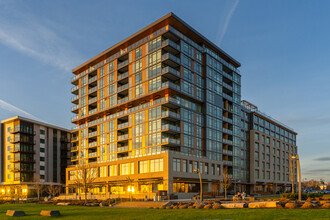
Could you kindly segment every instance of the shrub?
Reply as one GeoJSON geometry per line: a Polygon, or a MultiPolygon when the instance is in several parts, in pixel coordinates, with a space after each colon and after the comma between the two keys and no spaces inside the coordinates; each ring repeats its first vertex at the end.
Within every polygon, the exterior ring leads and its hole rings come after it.
{"type": "MultiPolygon", "coordinates": [[[[305,200],[309,198],[311,199],[315,199],[317,197],[323,197],[323,194],[317,193],[312,193],[306,194],[308,193],[302,193],[301,198],[302,196],[302,200],[305,200]]],[[[281,195],[281,198],[286,198],[292,200],[297,200],[298,198],[298,193],[285,193],[281,195]]]]}

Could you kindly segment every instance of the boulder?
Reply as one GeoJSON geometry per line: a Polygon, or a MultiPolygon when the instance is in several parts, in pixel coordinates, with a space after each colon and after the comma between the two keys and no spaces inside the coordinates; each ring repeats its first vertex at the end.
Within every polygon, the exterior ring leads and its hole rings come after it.
{"type": "Polygon", "coordinates": [[[217,204],[213,205],[212,209],[220,209],[225,208],[220,204],[215,203],[217,204]]]}
{"type": "Polygon", "coordinates": [[[167,206],[166,209],[173,209],[173,207],[171,206],[167,206]]]}
{"type": "Polygon", "coordinates": [[[322,205],[321,208],[326,209],[330,209],[330,203],[326,203],[322,205]]]}
{"type": "Polygon", "coordinates": [[[55,204],[57,205],[61,205],[66,206],[70,204],[71,203],[67,203],[62,202],[55,204]]]}
{"type": "Polygon", "coordinates": [[[313,203],[307,202],[306,202],[300,207],[303,209],[310,209],[314,207],[312,204],[313,203]]]}
{"type": "Polygon", "coordinates": [[[180,204],[179,209],[187,209],[188,207],[188,205],[181,205],[180,204]]]}
{"type": "Polygon", "coordinates": [[[221,205],[225,208],[243,208],[247,207],[247,204],[243,203],[225,203],[221,205]]]}
{"type": "Polygon", "coordinates": [[[204,208],[205,209],[212,209],[212,204],[207,204],[209,205],[205,205],[204,208]]]}
{"type": "Polygon", "coordinates": [[[196,207],[194,206],[188,206],[188,209],[194,209],[196,207]]]}
{"type": "Polygon", "coordinates": [[[290,202],[285,204],[285,208],[292,209],[296,208],[297,207],[296,203],[290,202]]]}
{"type": "Polygon", "coordinates": [[[60,216],[60,211],[56,210],[42,210],[40,214],[40,215],[45,216],[60,216]]]}
{"type": "Polygon", "coordinates": [[[196,204],[195,209],[203,209],[204,207],[204,205],[200,204],[201,205],[197,205],[196,204]]]}
{"type": "Polygon", "coordinates": [[[99,202],[99,206],[101,207],[105,207],[106,205],[106,204],[103,200],[100,204],[99,202]]]}
{"type": "Polygon", "coordinates": [[[179,206],[174,206],[173,209],[179,209],[179,206]]]}
{"type": "Polygon", "coordinates": [[[276,202],[270,201],[268,202],[252,202],[248,204],[248,208],[276,208],[277,206],[276,202]]]}
{"type": "Polygon", "coordinates": [[[7,210],[6,215],[11,216],[25,216],[25,212],[24,211],[12,210],[7,210]]]}

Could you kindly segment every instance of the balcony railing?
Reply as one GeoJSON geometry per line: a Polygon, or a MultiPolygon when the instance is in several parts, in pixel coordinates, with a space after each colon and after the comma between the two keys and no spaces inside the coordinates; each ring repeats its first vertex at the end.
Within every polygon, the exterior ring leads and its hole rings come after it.
{"type": "Polygon", "coordinates": [[[162,60],[170,59],[171,60],[179,64],[180,64],[180,58],[177,57],[170,53],[165,53],[167,54],[162,55],[162,60]]]}
{"type": "Polygon", "coordinates": [[[71,160],[77,160],[78,159],[78,155],[74,155],[76,156],[71,156],[71,160]]]}
{"type": "Polygon", "coordinates": [[[71,151],[77,151],[78,150],[78,146],[74,146],[76,147],[71,147],[71,151]]]}
{"type": "Polygon", "coordinates": [[[97,91],[98,87],[97,85],[96,87],[94,87],[90,89],[88,89],[88,92],[89,94],[94,92],[97,91]]]}
{"type": "Polygon", "coordinates": [[[180,132],[181,131],[180,127],[174,125],[168,124],[163,124],[162,126],[162,130],[172,130],[178,132],[180,132]]]}
{"type": "Polygon", "coordinates": [[[118,64],[118,68],[116,69],[118,69],[128,64],[130,62],[127,60],[118,64]]]}
{"type": "Polygon", "coordinates": [[[162,46],[163,46],[169,45],[176,49],[180,51],[180,46],[172,41],[168,39],[162,42],[162,46]]]}
{"type": "Polygon", "coordinates": [[[98,111],[96,107],[95,109],[89,111],[88,114],[89,115],[96,113],[98,111]]]}
{"type": "Polygon", "coordinates": [[[225,72],[222,72],[223,75],[227,78],[231,80],[233,80],[233,76],[232,76],[225,72]]]}
{"type": "Polygon", "coordinates": [[[180,140],[175,139],[171,138],[162,138],[162,144],[171,144],[180,145],[180,140]]]}
{"type": "Polygon", "coordinates": [[[162,117],[164,117],[168,116],[173,118],[180,119],[180,114],[170,111],[162,111],[162,117]]]}
{"type": "Polygon", "coordinates": [[[72,92],[78,89],[79,88],[78,84],[77,86],[75,86],[71,88],[71,92],[72,92]]]}
{"type": "Polygon", "coordinates": [[[117,137],[118,142],[120,140],[128,139],[130,137],[128,136],[130,135],[127,134],[118,136],[117,137]]]}
{"type": "Polygon", "coordinates": [[[89,137],[97,135],[97,131],[93,131],[95,132],[88,133],[88,135],[89,137]]]}
{"type": "Polygon", "coordinates": [[[231,145],[233,144],[233,141],[227,139],[223,139],[223,143],[231,145]]]}
{"type": "Polygon", "coordinates": [[[125,102],[128,101],[129,96],[128,98],[128,96],[124,98],[118,100],[117,103],[120,104],[125,102]]]}
{"type": "Polygon", "coordinates": [[[233,152],[228,150],[223,149],[223,154],[224,154],[232,156],[233,154],[233,152]]]}
{"type": "Polygon", "coordinates": [[[223,164],[225,165],[232,166],[233,164],[233,162],[231,161],[223,160],[223,164]]]}
{"type": "Polygon", "coordinates": [[[223,117],[223,121],[227,122],[232,124],[233,122],[233,120],[228,118],[224,116],[223,117]]]}
{"type": "Polygon", "coordinates": [[[228,101],[233,101],[233,98],[230,96],[224,93],[223,92],[223,96],[224,98],[230,100],[228,101]]]}
{"type": "Polygon", "coordinates": [[[71,119],[71,121],[75,121],[75,120],[79,119],[79,115],[75,115],[77,116],[73,116],[71,119]]]}
{"type": "Polygon", "coordinates": [[[98,98],[96,97],[93,98],[88,100],[88,102],[89,104],[94,102],[97,101],[98,98]]]}
{"type": "Polygon", "coordinates": [[[124,73],[117,76],[117,80],[120,80],[126,77],[128,77],[129,73],[128,71],[124,73]]]}
{"type": "Polygon", "coordinates": [[[97,141],[93,142],[92,142],[88,144],[88,147],[92,147],[97,146],[97,141]]]}
{"type": "Polygon", "coordinates": [[[164,73],[168,72],[178,77],[182,76],[181,75],[181,73],[173,68],[168,66],[162,69],[162,73],[164,73]]]}
{"type": "Polygon", "coordinates": [[[129,150],[129,146],[124,146],[120,147],[117,147],[117,152],[128,151],[129,150]]]}
{"type": "Polygon", "coordinates": [[[97,156],[97,152],[92,152],[94,153],[90,153],[89,152],[88,157],[93,157],[97,156]]]}
{"type": "Polygon", "coordinates": [[[223,87],[224,87],[230,90],[231,91],[233,91],[233,87],[228,84],[224,82],[223,83],[223,87]]]}
{"type": "Polygon", "coordinates": [[[224,132],[228,134],[233,135],[233,131],[225,128],[223,128],[223,132],[224,132]]]}
{"type": "Polygon", "coordinates": [[[77,110],[79,107],[79,105],[76,105],[72,107],[71,110],[72,111],[77,110]]]}
{"type": "Polygon", "coordinates": [[[127,84],[120,86],[117,88],[117,91],[120,91],[128,88],[129,86],[128,82],[127,84]]]}
{"type": "Polygon", "coordinates": [[[121,129],[129,126],[129,124],[127,121],[126,123],[118,124],[117,129],[121,129]]]}
{"type": "Polygon", "coordinates": [[[73,97],[72,96],[71,101],[73,101],[79,98],[79,95],[77,95],[73,97]]]}
{"type": "Polygon", "coordinates": [[[94,81],[99,77],[97,75],[93,77],[88,80],[88,83],[90,83],[94,81]]]}
{"type": "Polygon", "coordinates": [[[78,136],[74,137],[73,138],[72,136],[71,141],[77,141],[78,140],[78,136]]]}

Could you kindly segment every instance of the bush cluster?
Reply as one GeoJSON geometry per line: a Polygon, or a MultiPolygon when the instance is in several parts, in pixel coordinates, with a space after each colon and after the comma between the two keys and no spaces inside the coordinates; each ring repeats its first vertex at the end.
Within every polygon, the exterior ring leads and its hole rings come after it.
{"type": "MultiPolygon", "coordinates": [[[[302,200],[306,200],[308,198],[314,199],[318,197],[323,197],[323,194],[319,193],[302,193],[301,198],[302,196],[302,200]]],[[[286,198],[292,200],[297,200],[298,198],[298,193],[283,193],[282,195],[281,193],[281,198],[286,198]]]]}

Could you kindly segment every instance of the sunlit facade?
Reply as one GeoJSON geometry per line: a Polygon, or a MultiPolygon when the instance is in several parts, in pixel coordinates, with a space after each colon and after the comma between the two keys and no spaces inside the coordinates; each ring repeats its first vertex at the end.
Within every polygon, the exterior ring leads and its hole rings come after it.
{"type": "Polygon", "coordinates": [[[18,116],[1,121],[1,156],[1,173],[0,198],[7,199],[23,199],[28,197],[34,196],[34,183],[39,182],[42,184],[65,184],[65,169],[70,163],[70,131],[62,128],[22,117],[18,116]]]}
{"type": "Polygon", "coordinates": [[[71,138],[72,166],[67,169],[67,192],[81,192],[76,186],[78,175],[77,167],[88,165],[95,173],[94,189],[90,191],[99,195],[128,197],[132,194],[136,197],[154,196],[158,191],[163,190],[180,198],[190,197],[198,192],[200,188],[197,170],[201,173],[203,191],[219,193],[219,182],[224,171],[244,190],[250,189],[249,144],[242,144],[243,136],[241,125],[241,77],[238,62],[171,12],[157,21],[91,59],[73,70],[74,76],[71,81],[73,87],[71,91],[73,95],[71,100],[74,105],[71,110],[75,114],[71,121],[76,125],[73,129],[71,138]]]}

